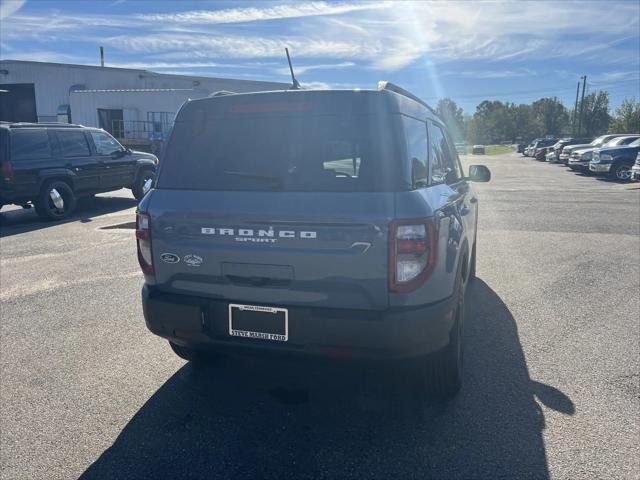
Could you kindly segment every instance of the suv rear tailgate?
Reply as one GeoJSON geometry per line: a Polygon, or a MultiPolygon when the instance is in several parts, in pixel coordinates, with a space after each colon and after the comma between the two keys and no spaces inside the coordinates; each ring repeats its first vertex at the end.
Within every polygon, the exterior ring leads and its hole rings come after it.
{"type": "Polygon", "coordinates": [[[153,191],[149,199],[156,288],[168,292],[196,295],[242,303],[277,305],[294,305],[371,310],[388,308],[387,245],[388,224],[394,213],[394,198],[392,193],[378,192],[361,193],[201,191],[158,189],[153,191]]]}

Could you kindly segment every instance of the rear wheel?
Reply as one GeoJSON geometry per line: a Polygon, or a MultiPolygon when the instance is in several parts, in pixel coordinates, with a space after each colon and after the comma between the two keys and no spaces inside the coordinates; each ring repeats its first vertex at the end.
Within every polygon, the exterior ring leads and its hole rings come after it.
{"type": "Polygon", "coordinates": [[[175,354],[181,358],[188,361],[192,362],[196,361],[201,360],[202,356],[198,351],[192,348],[184,346],[178,345],[170,341],[169,342],[170,346],[175,354]]]}
{"type": "Polygon", "coordinates": [[[131,189],[134,196],[139,202],[144,196],[152,187],[155,181],[155,174],[151,169],[145,169],[140,171],[134,182],[131,189]]]}
{"type": "Polygon", "coordinates": [[[195,364],[203,364],[209,362],[215,362],[216,360],[220,360],[224,358],[224,354],[207,351],[197,350],[194,348],[186,346],[182,346],[169,341],[170,346],[174,353],[183,359],[195,364]]]}
{"type": "Polygon", "coordinates": [[[632,166],[627,164],[621,163],[615,163],[611,168],[610,173],[610,177],[615,180],[622,181],[629,181],[631,178],[631,170],[632,166]]]}
{"type": "Polygon", "coordinates": [[[476,249],[477,239],[476,239],[472,248],[472,251],[470,265],[468,278],[467,282],[474,280],[476,277],[476,249]]]}
{"type": "Polygon", "coordinates": [[[450,333],[450,342],[446,347],[432,355],[429,359],[424,380],[423,390],[426,397],[433,400],[446,401],[451,399],[459,392],[462,382],[463,350],[462,336],[464,319],[464,293],[462,279],[460,279],[457,296],[458,296],[456,308],[454,314],[455,321],[450,333]]]}
{"type": "Polygon", "coordinates": [[[45,182],[35,202],[36,213],[44,220],[60,220],[66,218],[74,211],[77,201],[76,197],[72,189],[66,182],[58,180],[45,182]]]}

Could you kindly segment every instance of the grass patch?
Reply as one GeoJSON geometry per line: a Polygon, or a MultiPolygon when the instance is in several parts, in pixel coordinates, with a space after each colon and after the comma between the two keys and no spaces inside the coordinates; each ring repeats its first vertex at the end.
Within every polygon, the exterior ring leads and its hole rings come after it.
{"type": "MultiPolygon", "coordinates": [[[[494,155],[507,153],[515,151],[514,147],[510,145],[485,145],[485,155],[494,155]]],[[[466,152],[467,156],[472,154],[472,145],[467,145],[466,152]]]]}
{"type": "Polygon", "coordinates": [[[508,153],[514,151],[513,147],[509,145],[486,145],[485,148],[485,153],[488,155],[494,155],[508,153]]]}

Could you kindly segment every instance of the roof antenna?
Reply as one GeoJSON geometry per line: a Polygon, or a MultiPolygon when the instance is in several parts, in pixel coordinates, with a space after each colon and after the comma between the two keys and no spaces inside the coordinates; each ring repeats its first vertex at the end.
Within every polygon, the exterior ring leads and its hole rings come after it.
{"type": "Polygon", "coordinates": [[[288,49],[289,48],[285,47],[285,50],[289,66],[292,79],[292,85],[291,89],[298,90],[296,89],[301,89],[301,87],[299,83],[295,77],[288,49]]]}

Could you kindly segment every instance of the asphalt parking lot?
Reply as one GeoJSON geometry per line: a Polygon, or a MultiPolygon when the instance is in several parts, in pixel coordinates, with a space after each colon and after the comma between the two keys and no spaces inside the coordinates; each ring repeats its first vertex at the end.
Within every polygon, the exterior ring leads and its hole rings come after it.
{"type": "Polygon", "coordinates": [[[142,279],[136,260],[132,229],[102,228],[132,222],[135,203],[127,190],[85,201],[69,222],[51,225],[38,221],[33,211],[3,208],[1,223],[0,454],[2,479],[108,478],[564,478],[638,478],[640,474],[640,184],[619,184],[573,173],[564,168],[513,155],[465,157],[465,163],[486,163],[494,173],[492,183],[479,185],[478,280],[468,289],[464,389],[449,405],[414,405],[400,376],[388,367],[232,357],[199,371],[176,357],[165,342],[145,330],[139,296],[142,279]]]}

